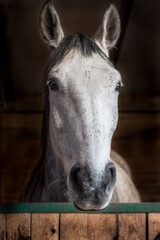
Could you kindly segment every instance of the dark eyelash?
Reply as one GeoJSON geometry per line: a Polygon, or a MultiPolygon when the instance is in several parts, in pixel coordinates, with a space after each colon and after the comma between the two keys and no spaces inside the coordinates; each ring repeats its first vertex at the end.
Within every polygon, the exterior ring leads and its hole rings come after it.
{"type": "Polygon", "coordinates": [[[56,78],[51,78],[50,80],[49,78],[48,85],[52,91],[58,91],[59,89],[58,85],[55,79],[56,78]]]}
{"type": "Polygon", "coordinates": [[[119,91],[120,88],[123,87],[123,83],[120,81],[119,81],[116,86],[116,89],[114,90],[119,91]]]}

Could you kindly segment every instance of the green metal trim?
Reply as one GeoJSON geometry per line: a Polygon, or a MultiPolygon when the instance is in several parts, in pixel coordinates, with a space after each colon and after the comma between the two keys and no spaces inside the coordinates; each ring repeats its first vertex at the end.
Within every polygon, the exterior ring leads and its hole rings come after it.
{"type": "Polygon", "coordinates": [[[149,212],[156,213],[160,213],[160,203],[145,203],[125,204],[111,204],[105,209],[101,211],[81,211],[75,208],[73,204],[69,203],[10,203],[8,204],[1,204],[0,207],[0,213],[85,213],[83,212],[90,213],[151,213],[149,212]]]}

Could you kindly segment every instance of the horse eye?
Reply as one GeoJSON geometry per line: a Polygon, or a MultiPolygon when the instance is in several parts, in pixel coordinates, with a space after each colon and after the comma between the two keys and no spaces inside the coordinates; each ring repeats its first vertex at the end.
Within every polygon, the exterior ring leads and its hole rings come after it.
{"type": "Polygon", "coordinates": [[[51,90],[56,91],[59,89],[57,84],[54,79],[51,79],[48,84],[51,90]]]}
{"type": "Polygon", "coordinates": [[[120,80],[116,86],[116,91],[118,91],[122,85],[121,81],[120,80]]]}

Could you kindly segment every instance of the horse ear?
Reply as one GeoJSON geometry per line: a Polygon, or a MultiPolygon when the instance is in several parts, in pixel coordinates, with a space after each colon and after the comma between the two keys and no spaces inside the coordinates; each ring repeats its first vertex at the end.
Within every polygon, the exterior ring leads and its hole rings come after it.
{"type": "Polygon", "coordinates": [[[95,37],[99,42],[103,48],[108,49],[108,50],[114,47],[117,42],[119,38],[120,32],[120,18],[117,10],[113,2],[111,1],[105,13],[102,24],[99,27],[95,35],[95,37]]]}
{"type": "Polygon", "coordinates": [[[45,43],[51,47],[54,48],[58,47],[59,43],[60,43],[64,36],[63,30],[62,30],[60,21],[57,13],[53,5],[53,4],[52,0],[47,0],[44,5],[41,11],[40,18],[40,32],[45,43]]]}

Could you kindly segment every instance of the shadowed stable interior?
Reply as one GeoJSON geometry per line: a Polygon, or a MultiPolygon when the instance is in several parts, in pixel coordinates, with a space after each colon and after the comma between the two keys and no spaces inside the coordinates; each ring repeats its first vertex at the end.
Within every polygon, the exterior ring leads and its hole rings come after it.
{"type": "MultiPolygon", "coordinates": [[[[40,37],[38,26],[39,14],[42,4],[38,0],[30,1],[23,0],[7,1],[1,0],[0,7],[2,31],[1,37],[0,76],[1,85],[0,96],[1,103],[0,122],[1,127],[0,132],[0,202],[16,202],[27,178],[36,164],[41,154],[41,128],[43,105],[43,96],[41,96],[41,82],[44,70],[49,57],[49,51],[43,43],[40,37]]],[[[118,45],[119,50],[116,50],[111,53],[112,58],[121,74],[125,86],[121,93],[119,100],[119,123],[112,142],[112,148],[122,155],[129,165],[131,169],[134,181],[142,197],[142,201],[160,201],[160,180],[159,176],[160,172],[160,106],[159,95],[160,91],[159,76],[160,49],[159,45],[160,31],[160,21],[158,13],[160,6],[160,2],[157,0],[152,1],[134,0],[132,5],[127,4],[128,0],[114,1],[119,10],[122,20],[122,31],[123,37],[118,45]]],[[[63,28],[67,33],[84,32],[88,34],[93,34],[97,28],[100,22],[106,8],[107,2],[103,0],[99,1],[91,1],[55,0],[54,4],[61,19],[63,28]]]]}

